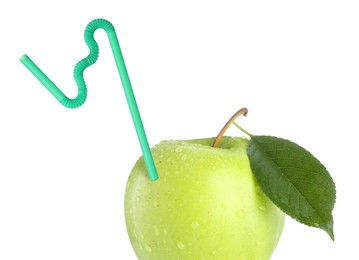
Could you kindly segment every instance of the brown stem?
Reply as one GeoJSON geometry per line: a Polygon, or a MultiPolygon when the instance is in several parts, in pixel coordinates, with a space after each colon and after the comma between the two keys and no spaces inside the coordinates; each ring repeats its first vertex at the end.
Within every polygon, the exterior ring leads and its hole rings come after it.
{"type": "Polygon", "coordinates": [[[212,145],[212,147],[218,147],[221,140],[227,130],[232,123],[241,115],[246,116],[248,112],[248,109],[244,107],[237,111],[228,121],[224,126],[215,139],[212,145]]]}

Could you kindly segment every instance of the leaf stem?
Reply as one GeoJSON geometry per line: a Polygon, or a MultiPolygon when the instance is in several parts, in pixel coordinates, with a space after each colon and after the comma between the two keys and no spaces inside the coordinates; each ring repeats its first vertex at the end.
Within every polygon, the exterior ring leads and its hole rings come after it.
{"type": "Polygon", "coordinates": [[[251,136],[251,134],[234,122],[240,115],[246,116],[248,112],[248,109],[244,107],[237,111],[227,122],[221,130],[215,139],[212,145],[212,147],[218,147],[220,142],[222,139],[225,133],[229,127],[232,123],[237,127],[243,132],[248,135],[251,136]]]}
{"type": "Polygon", "coordinates": [[[232,122],[237,128],[250,137],[252,136],[249,132],[235,122],[232,122]]]}

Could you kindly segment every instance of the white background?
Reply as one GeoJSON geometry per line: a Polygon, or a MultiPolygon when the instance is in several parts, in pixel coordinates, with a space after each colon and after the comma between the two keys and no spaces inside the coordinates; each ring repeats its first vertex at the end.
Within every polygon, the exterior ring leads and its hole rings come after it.
{"type": "MultiPolygon", "coordinates": [[[[104,30],[96,32],[95,37],[100,46],[100,58],[95,65],[86,70],[85,77],[89,90],[88,99],[84,106],[75,110],[64,109],[17,60],[26,52],[68,96],[75,97],[77,92],[72,76],[72,70],[77,61],[86,56],[88,51],[82,37],[85,26],[94,18],[106,18],[115,25],[151,147],[162,139],[184,139],[214,136],[237,109],[244,106],[249,108],[248,117],[237,119],[240,124],[254,134],[274,135],[290,139],[307,148],[326,165],[337,185],[337,201],[334,212],[336,242],[332,242],[323,231],[307,227],[288,218],[282,237],[272,259],[359,259],[357,244],[358,224],[358,127],[356,123],[358,118],[359,54],[359,5],[357,1],[188,1],[137,1],[38,1],[13,0],[0,3],[0,252],[0,260],[35,259],[39,260],[118,259],[136,259],[127,236],[124,219],[123,202],[126,180],[133,165],[141,154],[120,82],[104,30]]],[[[231,128],[228,135],[241,135],[238,130],[231,128]]]]}

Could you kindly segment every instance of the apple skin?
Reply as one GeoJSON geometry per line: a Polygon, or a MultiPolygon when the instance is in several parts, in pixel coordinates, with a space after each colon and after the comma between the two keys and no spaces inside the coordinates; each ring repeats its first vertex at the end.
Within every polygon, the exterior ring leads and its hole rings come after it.
{"type": "Polygon", "coordinates": [[[125,217],[128,234],[134,250],[139,260],[170,260],[183,259],[188,260],[207,259],[236,260],[240,259],[255,260],[265,260],[270,258],[280,238],[284,224],[285,214],[276,207],[261,190],[251,170],[246,150],[248,143],[247,139],[236,137],[224,137],[219,148],[211,148],[214,138],[180,141],[163,141],[152,148],[153,156],[159,177],[158,181],[150,182],[142,156],[136,163],[128,179],[125,195],[125,217]]]}

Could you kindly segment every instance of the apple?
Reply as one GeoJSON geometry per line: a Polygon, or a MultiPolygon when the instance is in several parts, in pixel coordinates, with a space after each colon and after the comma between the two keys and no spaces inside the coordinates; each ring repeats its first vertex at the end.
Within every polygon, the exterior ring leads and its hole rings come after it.
{"type": "Polygon", "coordinates": [[[285,214],[275,206],[263,192],[257,182],[251,170],[249,161],[246,151],[248,139],[240,137],[223,137],[219,147],[212,147],[214,138],[180,141],[162,141],[151,149],[159,177],[158,181],[149,181],[144,161],[142,157],[137,161],[128,179],[125,195],[125,216],[127,229],[130,240],[138,259],[168,260],[183,259],[189,260],[206,259],[232,259],[265,260],[270,258],[280,238],[284,224],[285,214]]]}

